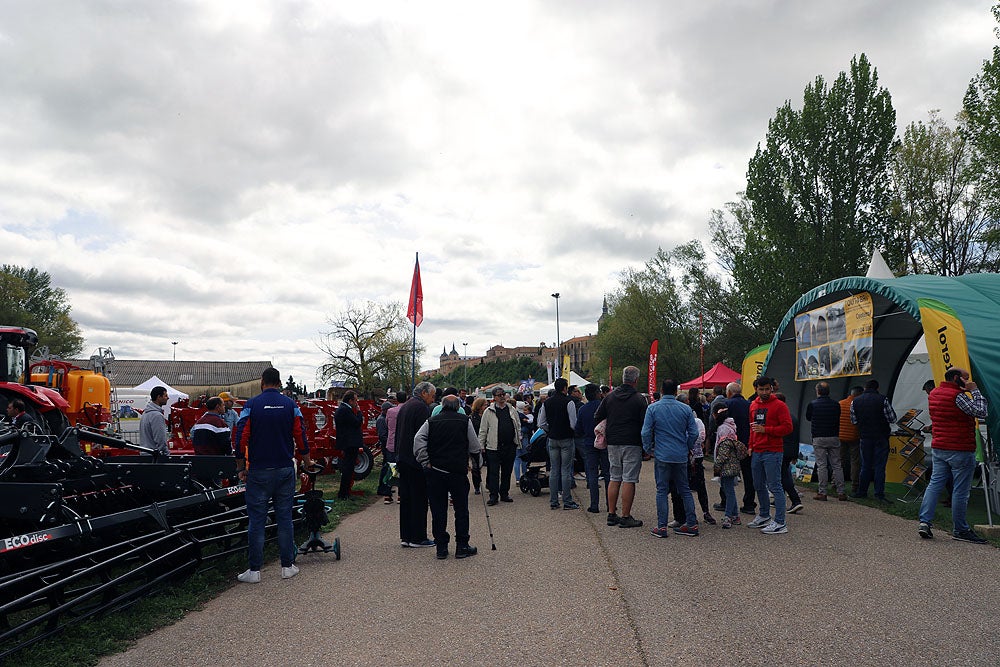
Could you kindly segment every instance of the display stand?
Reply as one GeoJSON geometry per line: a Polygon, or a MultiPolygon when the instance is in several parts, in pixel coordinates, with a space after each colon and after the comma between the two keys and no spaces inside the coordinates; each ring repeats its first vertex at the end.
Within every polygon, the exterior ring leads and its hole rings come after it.
{"type": "Polygon", "coordinates": [[[922,430],[926,425],[917,417],[923,412],[918,409],[910,409],[896,423],[907,437],[899,452],[899,456],[903,461],[899,467],[906,475],[901,482],[908,487],[906,494],[898,500],[902,502],[920,502],[928,483],[928,467],[924,462],[926,454],[923,446],[925,439],[922,430]]]}

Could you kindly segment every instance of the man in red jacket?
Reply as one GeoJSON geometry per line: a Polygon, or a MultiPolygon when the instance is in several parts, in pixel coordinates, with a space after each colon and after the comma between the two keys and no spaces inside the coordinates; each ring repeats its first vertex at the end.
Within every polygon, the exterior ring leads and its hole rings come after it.
{"type": "Polygon", "coordinates": [[[953,479],[952,503],[953,539],[983,545],[988,542],[973,531],[965,519],[972,479],[976,464],[976,419],[985,419],[987,415],[987,402],[975,383],[971,381],[969,371],[953,367],[945,373],[944,381],[930,392],[928,401],[932,430],[932,454],[933,468],[930,482],[925,492],[920,511],[918,534],[927,540],[933,537],[931,528],[938,497],[949,478],[953,479]]]}
{"type": "Polygon", "coordinates": [[[774,380],[768,377],[760,377],[754,383],[757,395],[749,407],[750,431],[748,447],[752,453],[751,464],[754,486],[758,493],[759,513],[748,525],[766,534],[782,534],[788,532],[785,522],[786,501],[781,482],[781,470],[783,455],[783,438],[792,432],[791,415],[786,404],[772,396],[774,380]],[[770,516],[769,490],[774,497],[775,512],[773,521],[770,516]]]}

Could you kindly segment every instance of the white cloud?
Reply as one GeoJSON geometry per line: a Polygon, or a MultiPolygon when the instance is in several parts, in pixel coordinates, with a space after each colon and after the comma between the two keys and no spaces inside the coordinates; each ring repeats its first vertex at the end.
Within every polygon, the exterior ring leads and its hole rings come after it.
{"type": "Polygon", "coordinates": [[[415,251],[420,251],[425,293],[424,366],[434,366],[440,346],[467,341],[473,355],[500,341],[508,345],[555,341],[553,292],[559,290],[562,337],[594,332],[604,292],[613,289],[620,269],[641,264],[660,247],[708,237],[708,216],[744,188],[746,165],[772,114],[787,98],[798,104],[804,86],[818,74],[831,81],[857,53],[867,52],[893,97],[901,126],[939,107],[948,119],[959,109],[965,87],[995,43],[988,2],[851,1],[823,4],[770,0],[752,3],[519,2],[501,4],[264,2],[79,4],[41,3],[0,8],[0,96],[0,240],[5,262],[39,266],[67,289],[90,346],[109,345],[128,358],[169,358],[175,339],[179,359],[267,359],[310,386],[321,357],[315,346],[326,317],[352,300],[406,301],[415,251]]]}

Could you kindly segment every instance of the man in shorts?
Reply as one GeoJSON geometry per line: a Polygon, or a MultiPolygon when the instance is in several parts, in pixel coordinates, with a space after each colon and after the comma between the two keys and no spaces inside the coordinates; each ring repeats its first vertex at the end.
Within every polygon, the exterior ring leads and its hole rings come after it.
{"type": "Polygon", "coordinates": [[[645,398],[637,391],[636,386],[640,371],[636,366],[627,366],[623,371],[623,383],[605,396],[594,416],[595,425],[607,420],[605,435],[610,463],[610,480],[607,491],[608,513],[607,524],[611,526],[617,525],[622,528],[640,527],[643,523],[630,515],[642,462],[642,444],[641,433],[647,405],[645,398]],[[622,502],[622,515],[616,514],[619,495],[622,502]]]}

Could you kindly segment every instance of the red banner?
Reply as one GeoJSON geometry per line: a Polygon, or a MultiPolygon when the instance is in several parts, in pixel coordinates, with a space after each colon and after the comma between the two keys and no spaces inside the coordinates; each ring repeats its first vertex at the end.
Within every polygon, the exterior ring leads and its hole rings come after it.
{"type": "Polygon", "coordinates": [[[658,339],[654,339],[650,347],[648,373],[648,393],[651,401],[656,389],[656,364],[658,348],[658,339]]]}
{"type": "Polygon", "coordinates": [[[419,327],[423,320],[423,309],[422,305],[423,297],[418,255],[417,256],[411,285],[411,289],[407,314],[407,319],[414,323],[414,327],[419,327]]]}

